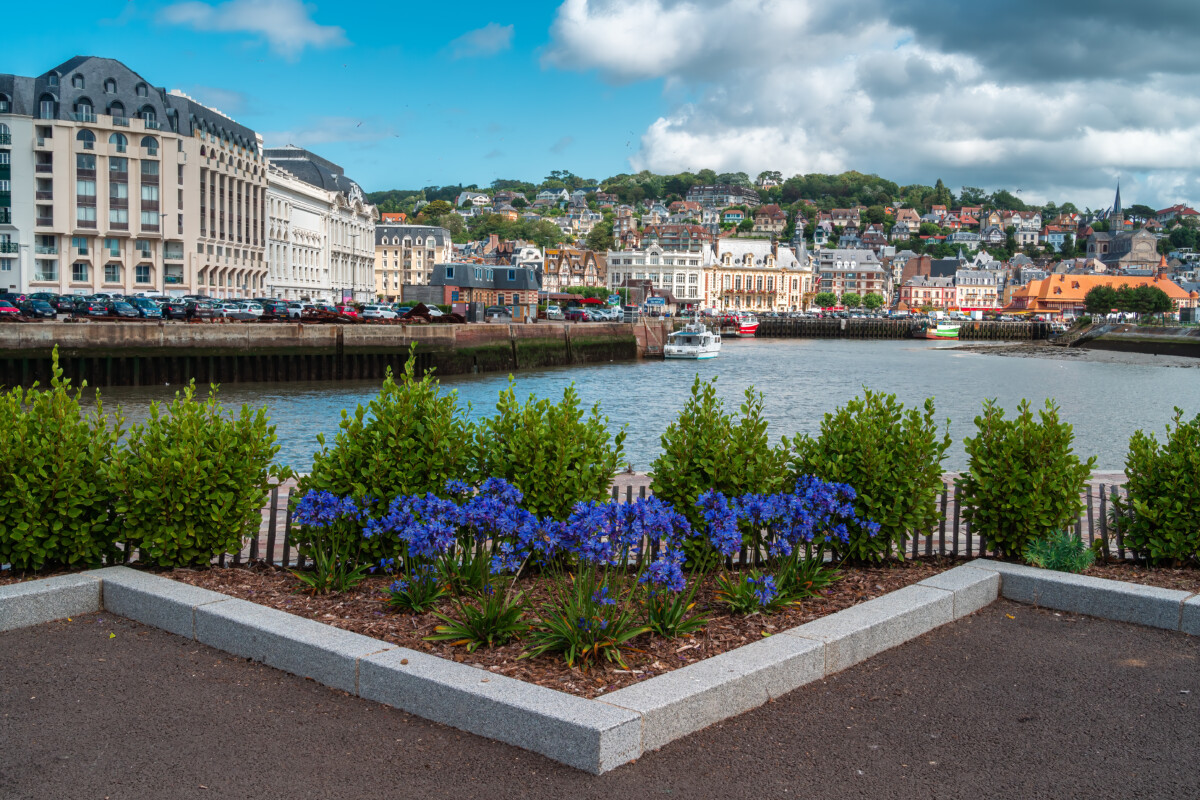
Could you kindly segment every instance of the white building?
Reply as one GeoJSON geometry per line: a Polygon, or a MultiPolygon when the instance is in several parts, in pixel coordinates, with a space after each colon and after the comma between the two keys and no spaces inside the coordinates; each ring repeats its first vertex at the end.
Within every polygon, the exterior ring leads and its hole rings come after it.
{"type": "Polygon", "coordinates": [[[655,290],[670,291],[675,298],[685,303],[697,303],[703,300],[703,282],[704,268],[712,264],[712,251],[708,247],[699,252],[665,250],[656,244],[642,250],[607,251],[608,287],[614,289],[629,280],[650,280],[655,290]]]}
{"type": "Polygon", "coordinates": [[[288,146],[264,151],[269,163],[267,196],[268,218],[268,264],[267,293],[272,296],[293,299],[370,301],[375,295],[374,262],[374,227],[378,215],[375,207],[365,202],[361,188],[345,176],[342,168],[299,147],[288,146]]]}

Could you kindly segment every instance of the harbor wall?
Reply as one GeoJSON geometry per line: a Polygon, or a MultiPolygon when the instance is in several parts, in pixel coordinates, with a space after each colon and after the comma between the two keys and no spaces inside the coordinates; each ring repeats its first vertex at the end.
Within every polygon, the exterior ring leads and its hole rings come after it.
{"type": "MultiPolygon", "coordinates": [[[[757,338],[842,338],[865,339],[901,339],[914,337],[926,325],[905,319],[779,318],[761,318],[757,338]]],[[[953,323],[960,325],[959,338],[963,340],[1038,340],[1050,338],[1051,324],[1031,322],[966,321],[953,323]]]]}
{"type": "Polygon", "coordinates": [[[1154,327],[1126,325],[1095,338],[1080,343],[1076,346],[1083,348],[1154,355],[1200,358],[1200,329],[1177,327],[1154,327]]]}
{"type": "Polygon", "coordinates": [[[380,379],[388,368],[401,370],[414,344],[418,370],[447,375],[506,371],[635,359],[648,353],[639,343],[665,334],[645,331],[658,323],[586,323],[387,325],[358,324],[266,323],[192,324],[178,323],[48,322],[0,325],[0,386],[46,384],[51,375],[51,354],[56,345],[65,377],[98,386],[175,384],[194,379],[199,383],[380,379]]]}

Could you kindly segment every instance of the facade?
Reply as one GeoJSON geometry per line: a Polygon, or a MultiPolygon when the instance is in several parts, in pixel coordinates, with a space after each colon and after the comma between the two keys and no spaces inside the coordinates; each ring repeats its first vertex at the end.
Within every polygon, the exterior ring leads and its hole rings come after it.
{"type": "Polygon", "coordinates": [[[948,309],[956,302],[956,291],[953,280],[949,278],[933,278],[922,276],[917,276],[908,280],[900,289],[900,302],[907,305],[911,309],[917,309],[927,307],[935,309],[948,309]]]}
{"type": "Polygon", "coordinates": [[[264,150],[268,163],[267,211],[268,215],[268,262],[267,295],[289,299],[317,299],[337,302],[347,299],[369,301],[375,298],[374,253],[373,239],[377,213],[375,207],[365,203],[361,187],[345,177],[341,168],[301,148],[289,146],[264,150]]]}
{"type": "Polygon", "coordinates": [[[452,245],[451,234],[447,229],[435,226],[413,225],[386,225],[380,224],[375,226],[375,259],[374,268],[376,297],[387,302],[402,300],[403,286],[429,284],[436,264],[450,261],[452,256],[452,245]]]}
{"type": "Polygon", "coordinates": [[[820,292],[832,292],[840,300],[844,293],[851,292],[864,296],[869,293],[879,294],[887,301],[891,296],[892,288],[891,274],[885,270],[873,251],[858,249],[831,249],[818,252],[819,285],[816,290],[820,292]]]}
{"type": "Polygon", "coordinates": [[[661,292],[670,292],[680,303],[693,304],[702,301],[704,296],[702,291],[705,267],[711,265],[711,251],[669,250],[657,244],[652,244],[643,250],[609,251],[607,255],[608,270],[607,283],[610,290],[630,285],[630,281],[647,281],[654,290],[661,292]]]}
{"type": "Polygon", "coordinates": [[[758,192],[751,188],[724,184],[700,185],[691,187],[688,191],[685,199],[689,202],[698,203],[703,206],[716,207],[722,207],[734,205],[745,205],[751,208],[757,207],[761,201],[758,192]]]}
{"type": "Polygon", "coordinates": [[[754,214],[754,232],[778,235],[782,233],[787,223],[787,213],[776,204],[767,204],[757,209],[754,214]]]}
{"type": "Polygon", "coordinates": [[[954,279],[955,291],[955,305],[961,310],[995,309],[1001,306],[996,275],[992,271],[959,269],[954,279]]]}
{"type": "Polygon", "coordinates": [[[443,304],[466,303],[481,303],[487,306],[506,306],[513,310],[513,320],[519,322],[531,322],[536,320],[539,293],[542,288],[539,272],[535,269],[502,265],[492,266],[473,263],[447,263],[435,265],[426,286],[414,287],[411,294],[424,296],[407,298],[429,303],[424,297],[432,292],[441,292],[436,301],[443,304]]]}
{"type": "Polygon", "coordinates": [[[705,271],[704,293],[706,306],[720,310],[781,311],[800,310],[805,307],[806,298],[813,290],[813,275],[807,253],[802,250],[798,253],[790,248],[764,239],[736,239],[724,238],[717,241],[712,267],[705,271]]]}
{"type": "Polygon", "coordinates": [[[1200,301],[1200,296],[1186,290],[1167,278],[1120,275],[1097,275],[1057,273],[1042,279],[1030,280],[1028,284],[1013,291],[1011,304],[1006,310],[1050,315],[1083,313],[1085,308],[1084,302],[1087,292],[1096,286],[1103,285],[1118,289],[1124,286],[1135,288],[1145,285],[1153,286],[1163,290],[1179,309],[1195,308],[1200,301]]]}
{"type": "Polygon", "coordinates": [[[100,290],[136,294],[206,294],[216,297],[254,297],[266,290],[266,202],[267,168],[259,134],[185,96],[154,86],[118,60],[77,56],[38,77],[0,75],[0,289],[86,295],[100,290]]]}
{"type": "Polygon", "coordinates": [[[593,251],[564,246],[557,248],[547,248],[545,252],[543,278],[543,288],[550,292],[558,292],[572,286],[602,287],[607,285],[607,260],[605,255],[593,251]]]}

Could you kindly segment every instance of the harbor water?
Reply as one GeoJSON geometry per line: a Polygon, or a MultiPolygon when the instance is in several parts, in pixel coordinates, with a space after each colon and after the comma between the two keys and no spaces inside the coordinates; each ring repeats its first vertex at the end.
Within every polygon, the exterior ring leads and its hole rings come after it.
{"type": "MultiPolygon", "coordinates": [[[[966,467],[962,439],[971,435],[984,398],[994,398],[1010,413],[1024,397],[1039,408],[1047,397],[1057,401],[1063,418],[1074,425],[1077,454],[1097,456],[1097,470],[1122,470],[1129,436],[1138,428],[1160,432],[1178,405],[1189,419],[1200,411],[1200,370],[1170,366],[1152,356],[1046,358],[1004,356],[980,346],[964,351],[956,343],[918,340],[727,339],[719,358],[701,362],[649,360],[523,371],[513,376],[519,397],[534,395],[557,400],[572,382],[585,404],[599,403],[613,429],[626,428],[626,459],[639,471],[646,471],[659,451],[659,438],[687,400],[694,377],[717,378],[718,391],[729,410],[736,410],[747,386],[762,391],[773,444],[781,436],[816,432],[824,415],[868,388],[895,394],[907,405],[934,398],[938,421],[949,420],[953,444],[944,467],[953,472],[966,467]]],[[[219,397],[226,406],[266,405],[281,443],[280,461],[302,472],[309,469],[319,432],[332,444],[342,413],[368,402],[378,391],[379,381],[239,384],[222,387],[219,397]]],[[[507,374],[446,377],[442,386],[457,393],[463,406],[475,417],[493,414],[498,392],[508,384],[507,374]]],[[[151,402],[169,400],[179,386],[105,388],[103,395],[106,408],[118,403],[129,422],[145,419],[151,402]]]]}

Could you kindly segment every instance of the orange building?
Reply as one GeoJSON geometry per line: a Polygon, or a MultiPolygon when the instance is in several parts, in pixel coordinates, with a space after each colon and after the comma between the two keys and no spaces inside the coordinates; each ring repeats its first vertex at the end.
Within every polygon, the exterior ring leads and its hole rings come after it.
{"type": "Polygon", "coordinates": [[[1137,288],[1144,285],[1151,285],[1163,290],[1175,304],[1177,309],[1200,307],[1200,294],[1188,292],[1166,277],[1140,277],[1121,275],[1097,275],[1053,274],[1044,279],[1032,280],[1028,285],[1018,288],[1013,292],[1011,302],[1003,311],[1052,315],[1071,314],[1080,314],[1084,312],[1084,299],[1089,290],[1097,286],[1107,286],[1116,289],[1126,286],[1137,288]]]}

